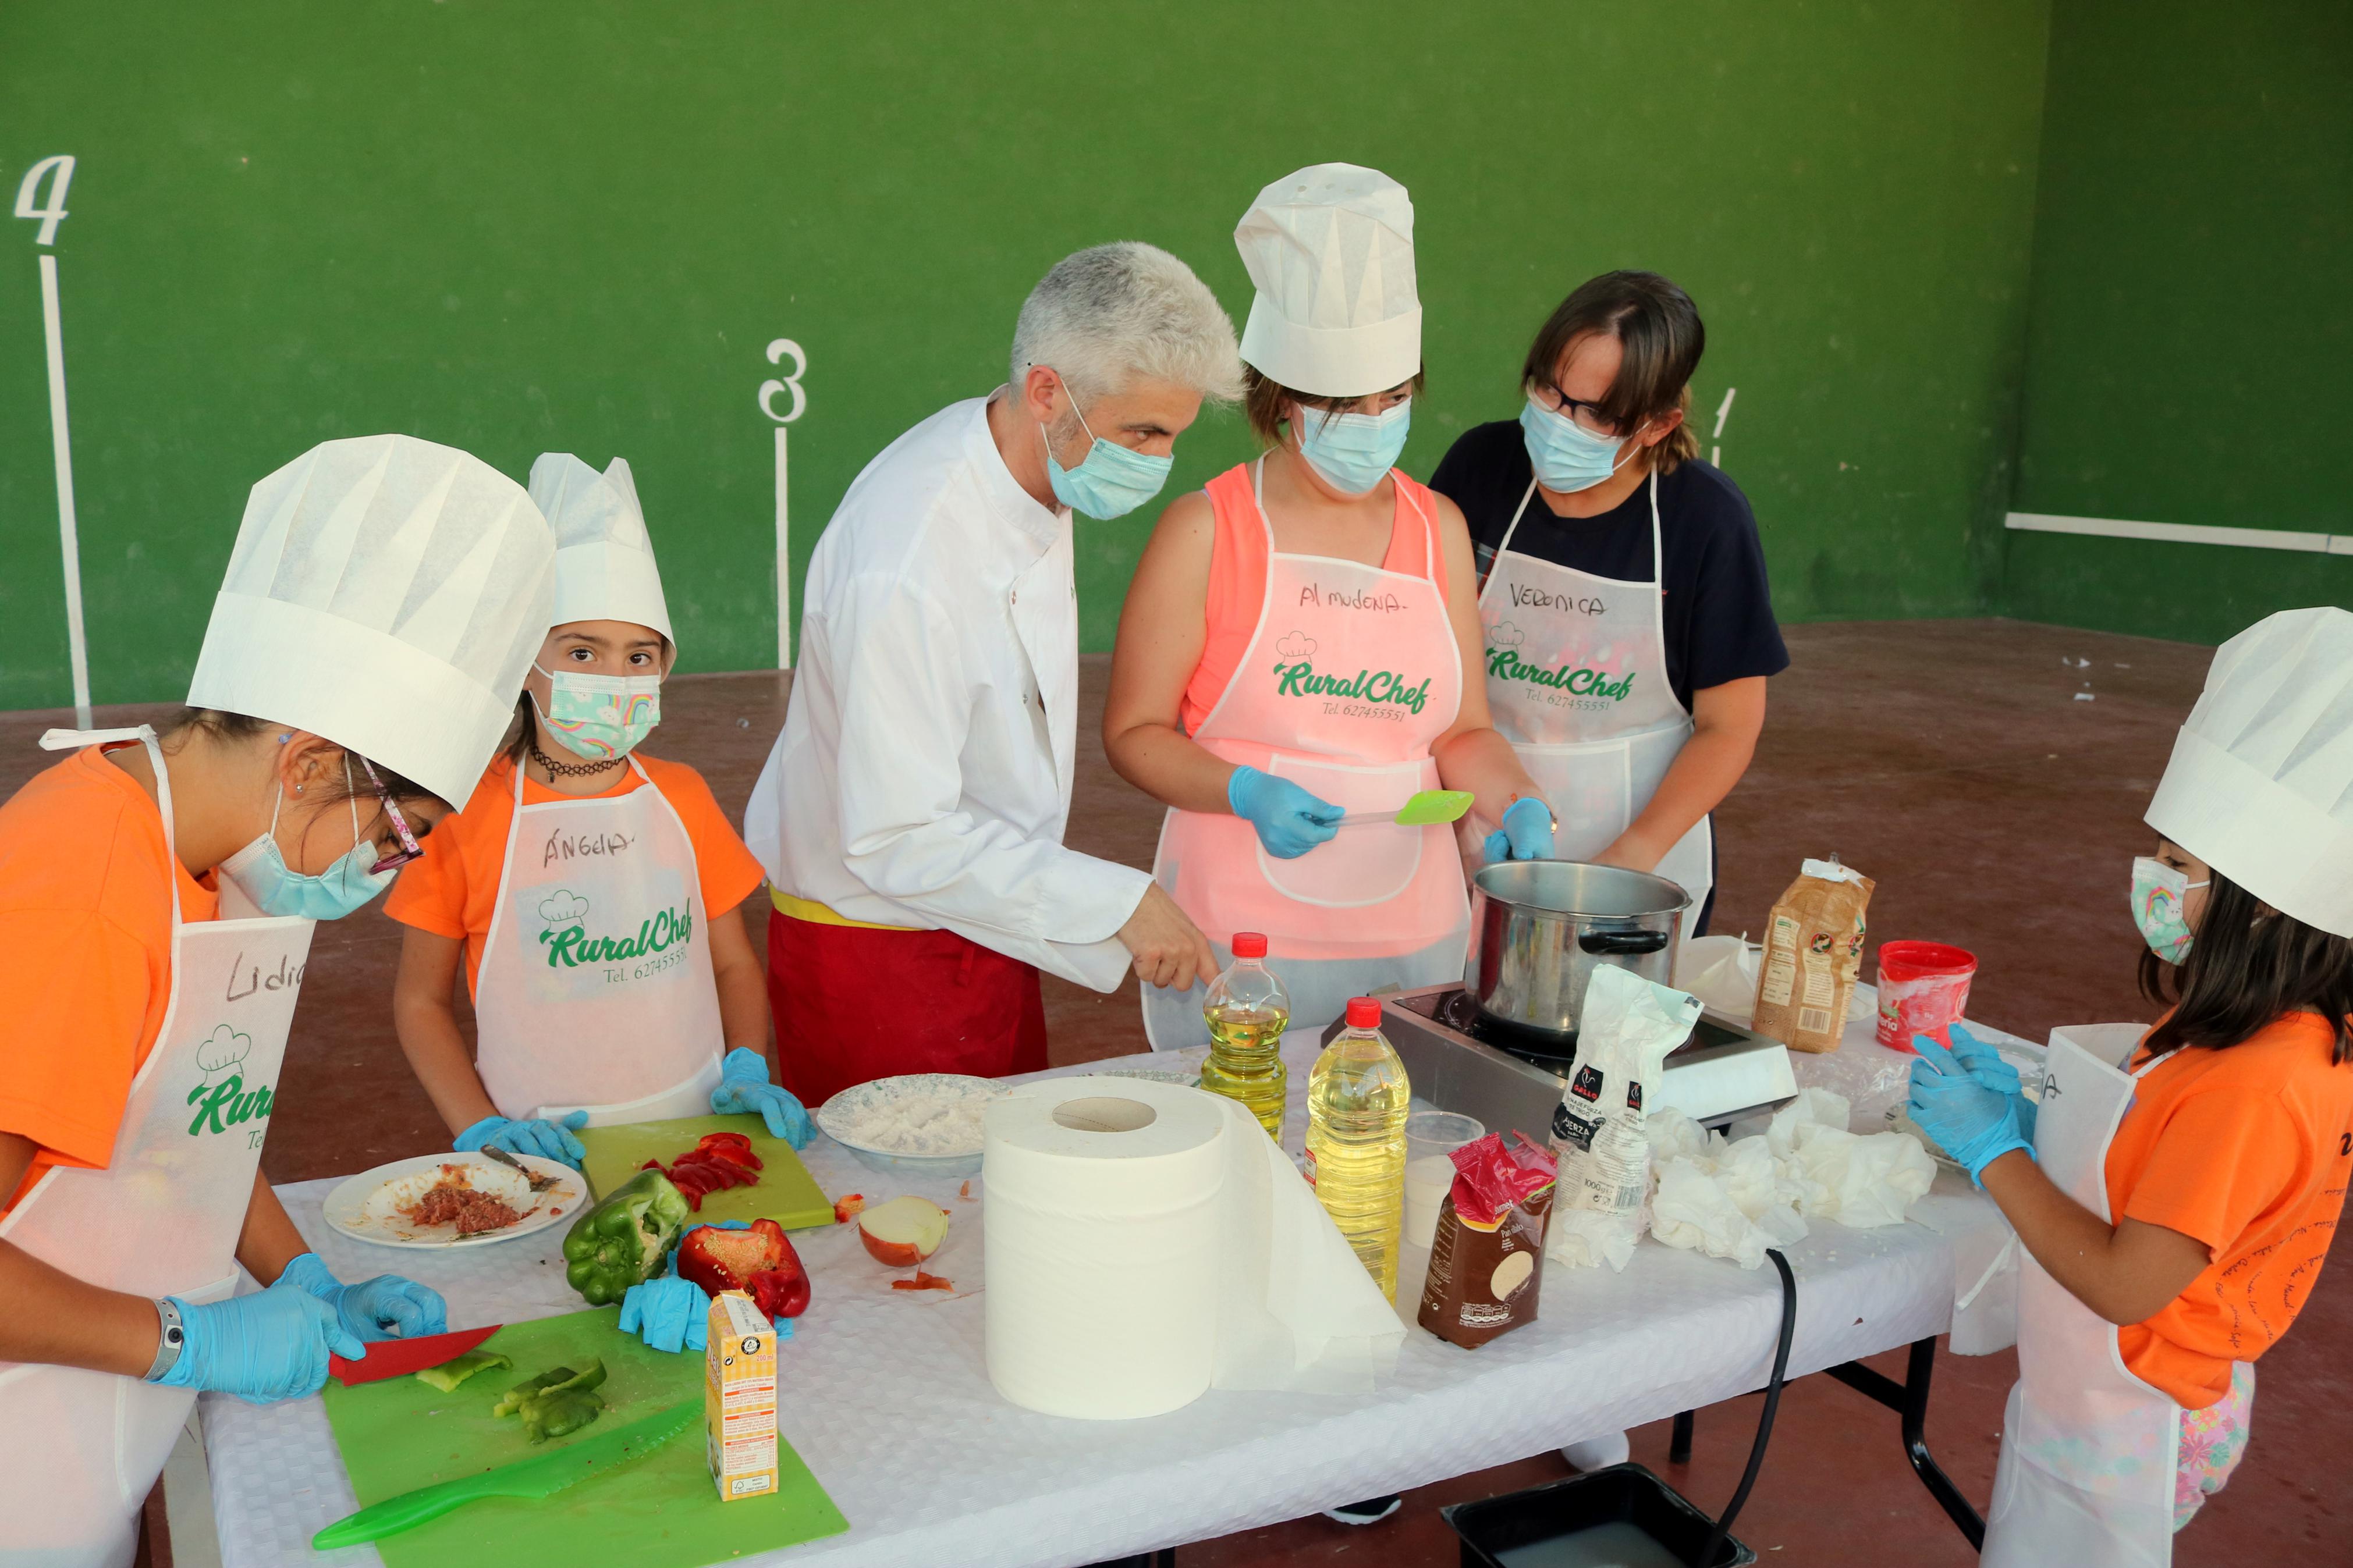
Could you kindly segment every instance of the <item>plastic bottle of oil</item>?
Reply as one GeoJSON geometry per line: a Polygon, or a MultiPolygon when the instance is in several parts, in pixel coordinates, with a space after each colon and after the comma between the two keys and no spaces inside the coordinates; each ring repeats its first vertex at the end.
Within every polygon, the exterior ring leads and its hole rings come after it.
{"type": "Polygon", "coordinates": [[[1240,1101],[1272,1138],[1281,1141],[1287,1093],[1287,1072],[1280,1056],[1280,1045],[1290,1016],[1291,998],[1282,981],[1264,965],[1269,942],[1262,933],[1239,932],[1232,939],[1233,962],[1210,986],[1203,1010],[1213,1047],[1203,1067],[1200,1088],[1240,1101]]]}
{"type": "Polygon", "coordinates": [[[1377,998],[1358,997],[1347,1003],[1345,1027],[1318,1057],[1309,1080],[1308,1172],[1321,1203],[1386,1295],[1394,1301],[1407,1156],[1404,1128],[1411,1091],[1404,1065],[1378,1027],[1380,1005],[1377,998]]]}

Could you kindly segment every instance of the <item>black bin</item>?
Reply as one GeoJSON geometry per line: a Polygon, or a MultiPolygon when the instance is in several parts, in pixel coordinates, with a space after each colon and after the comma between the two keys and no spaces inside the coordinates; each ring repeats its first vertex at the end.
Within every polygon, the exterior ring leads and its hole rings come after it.
{"type": "Polygon", "coordinates": [[[1630,1523],[1690,1568],[1738,1568],[1757,1563],[1757,1554],[1734,1537],[1725,1537],[1709,1564],[1696,1562],[1715,1526],[1713,1521],[1642,1465],[1627,1463],[1525,1490],[1444,1508],[1440,1513],[1461,1540],[1461,1568],[1504,1568],[1502,1554],[1514,1549],[1565,1538],[1613,1522],[1630,1523]]]}

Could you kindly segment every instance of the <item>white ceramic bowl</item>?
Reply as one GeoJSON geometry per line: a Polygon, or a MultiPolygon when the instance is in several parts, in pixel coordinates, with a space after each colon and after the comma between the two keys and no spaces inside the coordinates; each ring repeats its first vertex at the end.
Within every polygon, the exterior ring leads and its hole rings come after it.
{"type": "Polygon", "coordinates": [[[993,1098],[999,1090],[991,1079],[966,1075],[915,1074],[878,1079],[840,1091],[816,1110],[813,1117],[819,1128],[871,1170],[921,1180],[957,1180],[979,1173],[982,1163],[981,1137],[976,1129],[970,1149],[938,1154],[914,1154],[844,1136],[841,1131],[852,1120],[877,1107],[954,1090],[979,1101],[993,1098]]]}

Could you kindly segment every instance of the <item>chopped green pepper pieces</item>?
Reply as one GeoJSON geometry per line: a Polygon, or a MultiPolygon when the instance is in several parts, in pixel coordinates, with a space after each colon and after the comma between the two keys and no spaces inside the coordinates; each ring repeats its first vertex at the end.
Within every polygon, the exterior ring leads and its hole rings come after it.
{"type": "Polygon", "coordinates": [[[566,1435],[596,1420],[607,1404],[597,1394],[584,1389],[548,1390],[527,1402],[521,1412],[523,1428],[529,1440],[534,1444],[566,1435]]]}
{"type": "Polygon", "coordinates": [[[543,1390],[569,1381],[578,1375],[570,1366],[559,1366],[516,1384],[501,1396],[492,1408],[492,1415],[503,1417],[517,1414],[527,1399],[543,1390]]]}
{"type": "Polygon", "coordinates": [[[628,1289],[654,1274],[670,1245],[690,1215],[687,1199],[659,1170],[644,1171],[580,1215],[563,1243],[567,1281],[593,1306],[618,1302],[628,1289]]]}
{"type": "Polygon", "coordinates": [[[500,1352],[479,1349],[467,1352],[438,1366],[422,1369],[414,1374],[416,1379],[443,1392],[453,1392],[468,1379],[484,1371],[512,1367],[511,1358],[500,1352]]]}

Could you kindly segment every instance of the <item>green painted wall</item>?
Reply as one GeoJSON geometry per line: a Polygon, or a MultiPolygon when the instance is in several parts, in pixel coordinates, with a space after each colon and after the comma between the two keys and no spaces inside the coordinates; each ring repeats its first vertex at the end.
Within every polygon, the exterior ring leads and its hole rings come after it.
{"type": "MultiPolygon", "coordinates": [[[[1256,189],[1299,164],[1336,157],[1384,167],[1415,193],[1430,389],[1406,465],[1425,474],[1462,426],[1515,411],[1515,365],[1539,320],[1576,281],[1610,266],[1657,267],[1694,292],[1712,329],[1698,390],[1703,428],[1735,385],[1723,462],[1754,497],[1787,617],[1962,614],[1994,595],[2019,383],[2046,46],[2047,0],[1913,7],[1843,0],[1715,0],[1673,6],[1513,0],[1438,7],[1202,0],[1174,9],[1026,0],[881,8],[835,4],[250,0],[228,9],[116,0],[99,26],[79,0],[18,0],[0,10],[0,196],[42,155],[79,158],[58,245],[95,696],[108,702],[182,691],[248,485],[319,438],[393,428],[465,447],[519,477],[543,447],[631,458],[659,548],[687,668],[760,668],[774,661],[772,426],[754,404],[773,337],[807,348],[808,413],[792,430],[792,506],[799,562],[858,468],[910,422],[998,381],[1018,300],[1053,259],[1106,238],[1145,237],[1188,258],[1240,319],[1250,295],[1229,235],[1256,189]]],[[[33,223],[0,222],[0,703],[37,707],[68,699],[33,223]]],[[[1081,525],[1085,645],[1106,648],[1145,521],[1081,525]]],[[[1176,482],[1193,485],[1250,450],[1230,415],[1184,442],[1176,482]]]]}
{"type": "MultiPolygon", "coordinates": [[[[2353,6],[2341,0],[2058,0],[2053,15],[2016,510],[2065,515],[2353,534],[2353,486],[2346,468],[2353,408],[2353,6]]],[[[2353,605],[2353,557],[2013,532],[2007,536],[2003,602],[2018,616],[2094,627],[2217,642],[2274,609],[2317,603],[2353,605]]]]}

